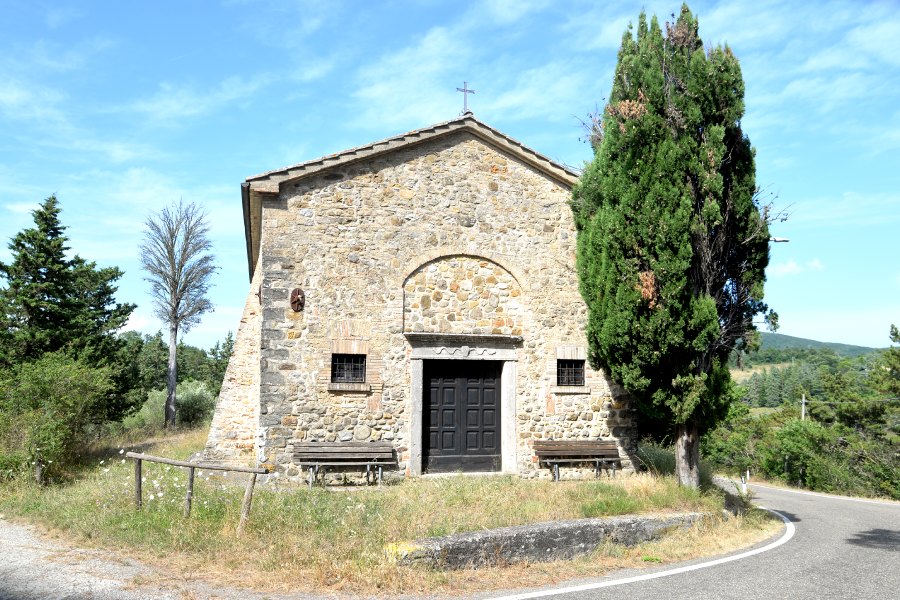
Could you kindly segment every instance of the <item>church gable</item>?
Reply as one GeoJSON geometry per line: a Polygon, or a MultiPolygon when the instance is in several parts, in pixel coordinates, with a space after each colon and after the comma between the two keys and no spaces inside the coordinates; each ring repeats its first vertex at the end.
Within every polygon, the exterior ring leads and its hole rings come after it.
{"type": "MultiPolygon", "coordinates": [[[[248,178],[242,187],[245,228],[248,251],[248,264],[252,270],[258,259],[261,230],[261,212],[263,200],[278,196],[283,197],[293,195],[295,190],[323,185],[356,173],[387,164],[399,157],[428,153],[417,146],[453,146],[460,137],[477,140],[492,152],[525,166],[527,170],[538,174],[568,190],[577,180],[578,174],[567,166],[557,163],[483,123],[468,112],[460,118],[310,161],[248,178]]],[[[503,165],[494,165],[493,169],[500,169],[503,165]]]]}

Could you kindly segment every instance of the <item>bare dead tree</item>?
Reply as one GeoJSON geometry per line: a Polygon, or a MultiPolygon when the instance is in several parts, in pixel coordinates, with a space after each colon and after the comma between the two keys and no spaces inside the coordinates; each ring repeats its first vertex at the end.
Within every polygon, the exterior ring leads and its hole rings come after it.
{"type": "Polygon", "coordinates": [[[177,367],[176,360],[177,338],[179,331],[185,332],[198,323],[202,314],[213,310],[213,305],[206,296],[210,283],[210,278],[218,269],[211,251],[212,245],[207,236],[208,228],[204,212],[195,204],[180,202],[148,217],[144,224],[146,228],[143,241],[140,247],[142,268],[148,273],[144,279],[150,283],[155,313],[169,327],[169,352],[167,376],[167,398],[165,406],[165,427],[170,428],[175,427],[177,367]]]}

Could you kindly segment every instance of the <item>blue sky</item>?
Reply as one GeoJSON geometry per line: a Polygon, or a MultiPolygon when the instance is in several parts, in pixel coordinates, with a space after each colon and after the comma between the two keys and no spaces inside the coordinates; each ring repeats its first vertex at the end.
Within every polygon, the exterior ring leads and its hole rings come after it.
{"type": "MultiPolygon", "coordinates": [[[[299,2],[66,2],[3,0],[0,42],[0,260],[9,260],[6,241],[31,222],[30,210],[51,193],[59,197],[73,250],[96,263],[123,268],[119,299],[139,304],[130,324],[146,333],[158,330],[136,250],[147,215],[181,198],[204,205],[221,268],[210,294],[217,308],[186,336],[186,342],[208,347],[236,327],[248,286],[239,185],[246,177],[456,117],[463,102],[455,88],[466,81],[476,90],[469,103],[478,118],[553,159],[578,167],[591,158],[578,121],[608,96],[621,34],[642,8],[664,20],[680,9],[680,2],[529,1],[299,2]]],[[[758,2],[691,2],[707,46],[727,42],[741,61],[746,87],[745,129],[757,151],[757,181],[791,217],[772,232],[792,242],[773,246],[765,298],[781,317],[781,333],[828,341],[886,347],[890,323],[900,323],[900,2],[758,2]]]]}

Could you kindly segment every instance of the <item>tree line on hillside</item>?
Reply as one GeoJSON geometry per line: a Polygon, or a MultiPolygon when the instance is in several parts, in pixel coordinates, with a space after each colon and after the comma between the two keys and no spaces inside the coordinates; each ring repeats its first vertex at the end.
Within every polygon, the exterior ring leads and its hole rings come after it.
{"type": "MultiPolygon", "coordinates": [[[[738,391],[739,401],[732,404],[727,418],[703,438],[704,457],[717,467],[735,473],[749,469],[754,473],[821,491],[900,499],[900,345],[885,350],[854,358],[840,358],[833,351],[819,350],[808,353],[806,359],[754,374],[738,391]],[[774,411],[763,414],[754,413],[750,407],[777,407],[774,411]],[[801,398],[804,393],[807,399],[805,414],[801,412],[801,398]]],[[[891,341],[900,344],[900,330],[891,326],[891,341]]]]}
{"type": "Polygon", "coordinates": [[[739,397],[754,407],[776,407],[786,403],[798,403],[804,394],[808,400],[815,399],[834,402],[842,401],[848,397],[866,397],[879,395],[872,384],[872,378],[878,362],[878,354],[874,353],[853,358],[841,358],[833,350],[807,350],[801,355],[788,361],[782,359],[768,367],[758,368],[743,383],[739,397]]]}
{"type": "MultiPolygon", "coordinates": [[[[13,260],[0,264],[0,276],[5,284],[0,289],[0,478],[35,465],[43,476],[57,476],[84,449],[88,440],[110,430],[111,424],[151,425],[163,421],[163,400],[155,417],[135,420],[169,379],[169,347],[160,334],[143,336],[135,332],[120,333],[136,305],[115,302],[116,283],[123,273],[116,267],[101,268],[76,254],[71,257],[57,199],[51,195],[33,212],[34,226],[17,233],[8,244],[13,260]]],[[[212,410],[234,343],[230,334],[208,351],[185,344],[176,344],[173,351],[179,383],[190,388],[180,421],[186,425],[206,418],[212,410]]]]}

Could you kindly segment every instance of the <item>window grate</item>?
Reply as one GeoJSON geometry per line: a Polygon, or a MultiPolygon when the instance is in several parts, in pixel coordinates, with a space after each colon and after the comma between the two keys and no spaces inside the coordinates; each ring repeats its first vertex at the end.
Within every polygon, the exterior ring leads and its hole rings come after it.
{"type": "Polygon", "coordinates": [[[365,383],[366,355],[362,354],[332,354],[331,363],[331,383],[365,383]]]}
{"type": "Polygon", "coordinates": [[[557,386],[585,386],[585,360],[571,360],[557,359],[557,386]]]}

